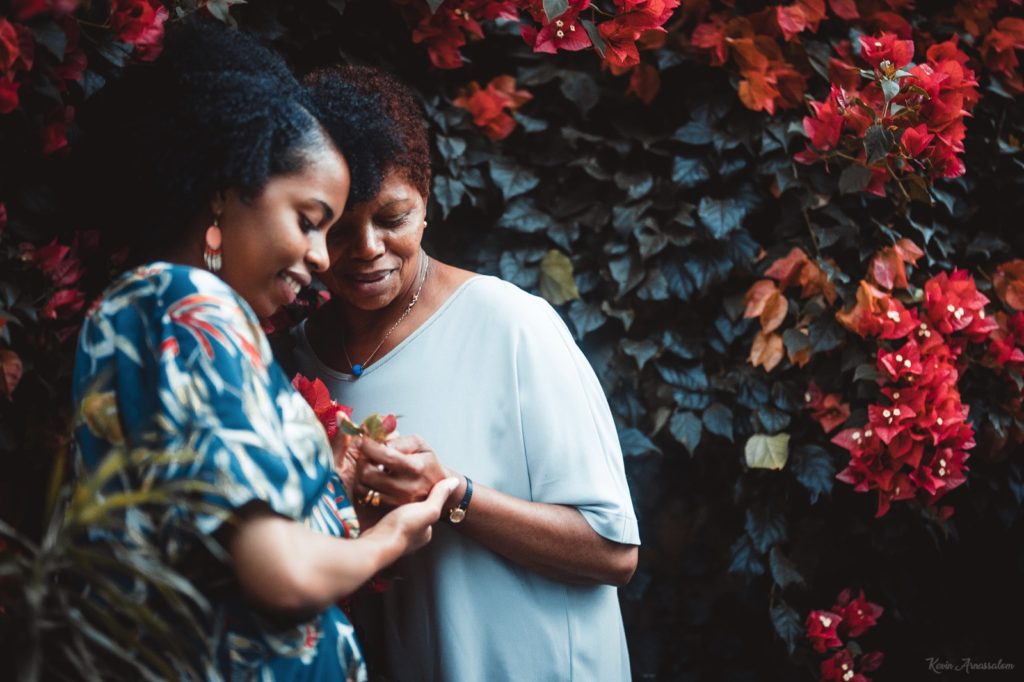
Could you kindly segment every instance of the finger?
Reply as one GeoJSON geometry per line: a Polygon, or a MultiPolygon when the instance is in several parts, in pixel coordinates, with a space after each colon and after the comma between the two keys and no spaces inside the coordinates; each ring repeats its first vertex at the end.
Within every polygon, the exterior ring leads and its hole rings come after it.
{"type": "Polygon", "coordinates": [[[450,477],[442,480],[435,484],[430,493],[423,504],[434,512],[435,516],[435,520],[440,517],[443,508],[446,501],[453,492],[457,489],[460,484],[460,479],[455,477],[450,477]]]}
{"type": "Polygon", "coordinates": [[[376,465],[382,465],[390,471],[408,473],[410,470],[408,459],[403,455],[389,446],[378,443],[369,439],[364,439],[360,447],[361,452],[369,463],[376,465]]]}
{"type": "Polygon", "coordinates": [[[420,436],[416,434],[410,434],[412,435],[400,436],[388,441],[390,447],[403,453],[411,453],[427,451],[431,450],[429,444],[420,436]]]}

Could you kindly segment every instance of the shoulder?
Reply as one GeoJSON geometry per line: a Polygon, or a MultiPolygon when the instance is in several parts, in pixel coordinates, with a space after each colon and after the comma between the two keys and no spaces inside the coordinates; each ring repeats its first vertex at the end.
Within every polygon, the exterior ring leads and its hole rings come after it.
{"type": "Polygon", "coordinates": [[[155,262],[139,266],[123,273],[107,288],[90,313],[90,318],[115,316],[126,314],[148,317],[164,315],[171,308],[203,301],[211,308],[231,317],[241,316],[249,319],[253,315],[242,299],[221,279],[207,271],[183,265],[161,262],[155,262]]]}
{"type": "Polygon", "coordinates": [[[505,320],[509,324],[516,326],[528,325],[537,319],[557,314],[547,301],[540,297],[525,291],[514,284],[493,276],[485,275],[478,275],[463,284],[463,291],[459,292],[467,305],[505,320]]]}

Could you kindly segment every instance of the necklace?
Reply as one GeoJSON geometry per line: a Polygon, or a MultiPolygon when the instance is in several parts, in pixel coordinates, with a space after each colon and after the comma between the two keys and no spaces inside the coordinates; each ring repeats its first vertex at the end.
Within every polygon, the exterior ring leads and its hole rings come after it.
{"type": "Polygon", "coordinates": [[[343,340],[342,347],[347,362],[350,366],[352,375],[358,379],[364,372],[366,367],[376,355],[385,342],[399,325],[404,321],[418,301],[420,295],[428,275],[430,266],[429,258],[425,253],[421,251],[421,256],[425,263],[422,278],[412,298],[403,312],[385,333],[377,345],[363,363],[353,363],[347,351],[346,345],[343,340]]]}

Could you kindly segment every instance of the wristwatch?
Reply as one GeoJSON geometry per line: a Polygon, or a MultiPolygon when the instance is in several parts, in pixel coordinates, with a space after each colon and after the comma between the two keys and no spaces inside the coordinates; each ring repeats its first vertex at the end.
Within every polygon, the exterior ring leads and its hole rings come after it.
{"type": "Polygon", "coordinates": [[[466,515],[473,491],[473,481],[467,476],[465,476],[467,484],[465,493],[458,506],[449,511],[448,520],[453,524],[457,524],[463,521],[466,515]]]}

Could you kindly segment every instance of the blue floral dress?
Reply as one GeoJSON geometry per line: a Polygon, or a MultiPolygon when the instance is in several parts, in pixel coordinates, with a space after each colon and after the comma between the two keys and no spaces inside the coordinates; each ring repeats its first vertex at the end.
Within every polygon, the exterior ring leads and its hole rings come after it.
{"type": "MultiPolygon", "coordinates": [[[[168,480],[196,480],[216,487],[217,492],[203,509],[172,507],[158,519],[128,517],[129,531],[155,537],[167,561],[178,562],[196,554],[197,538],[215,533],[235,509],[258,501],[325,534],[350,537],[358,534],[358,522],[332,465],[331,447],[316,416],[273,359],[270,346],[249,306],[219,278],[200,269],[154,262],[130,271],[113,283],[87,317],[80,335],[73,382],[76,416],[75,438],[84,469],[94,471],[110,449],[121,448],[193,453],[191,457],[159,474],[168,480]]],[[[366,680],[366,673],[352,627],[339,607],[331,607],[309,623],[273,624],[244,601],[236,589],[209,594],[219,635],[215,642],[216,662],[206,671],[209,679],[254,680],[366,680]]],[[[114,486],[128,487],[129,481],[114,481],[114,486]]]]}

